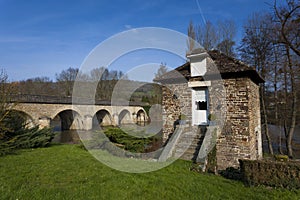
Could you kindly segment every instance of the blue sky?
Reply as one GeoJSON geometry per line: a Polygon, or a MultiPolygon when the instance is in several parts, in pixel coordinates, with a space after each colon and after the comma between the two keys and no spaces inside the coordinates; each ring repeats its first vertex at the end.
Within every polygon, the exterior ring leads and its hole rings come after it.
{"type": "MultiPolygon", "coordinates": [[[[52,0],[30,0],[26,1],[20,0],[0,0],[0,68],[4,68],[9,76],[10,80],[15,81],[40,76],[47,76],[54,80],[56,74],[69,67],[80,67],[86,57],[97,45],[115,34],[134,28],[149,27],[161,27],[177,31],[185,34],[190,20],[200,25],[205,19],[214,22],[225,19],[234,19],[238,28],[238,34],[237,39],[241,38],[243,24],[251,13],[258,11],[270,9],[266,2],[272,2],[272,0],[220,0],[216,1],[206,0],[186,0],[188,1],[176,0],[172,1],[162,0],[143,1],[133,0],[126,1],[86,0],[79,1],[71,0],[64,1],[52,0]]],[[[120,62],[116,62],[113,68],[121,70],[125,72],[135,65],[140,65],[151,62],[156,63],[164,62],[171,66],[183,64],[184,60],[170,54],[166,54],[156,55],[157,51],[144,54],[136,54],[134,58],[149,55],[148,59],[142,59],[138,62],[132,61],[133,56],[120,62]]]]}

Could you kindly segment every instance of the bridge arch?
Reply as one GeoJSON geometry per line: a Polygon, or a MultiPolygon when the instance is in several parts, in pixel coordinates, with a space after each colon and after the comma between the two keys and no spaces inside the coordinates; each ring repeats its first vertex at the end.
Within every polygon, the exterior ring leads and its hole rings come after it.
{"type": "Polygon", "coordinates": [[[24,123],[25,127],[30,128],[34,127],[36,124],[36,122],[35,122],[33,117],[29,114],[27,112],[15,109],[11,109],[10,111],[9,109],[9,112],[7,116],[8,117],[12,116],[21,123],[24,123]]]}
{"type": "Polygon", "coordinates": [[[136,113],[136,122],[139,123],[143,123],[147,121],[146,116],[147,116],[145,110],[141,109],[136,113]]]}
{"type": "Polygon", "coordinates": [[[105,109],[102,109],[98,111],[94,114],[92,121],[93,125],[92,126],[93,129],[97,129],[101,126],[109,126],[113,125],[113,120],[111,115],[109,111],[105,109]]]}
{"type": "Polygon", "coordinates": [[[130,112],[126,109],[123,109],[120,113],[118,119],[118,123],[119,125],[124,124],[129,124],[133,122],[132,119],[130,112]]]}
{"type": "Polygon", "coordinates": [[[50,125],[55,131],[74,130],[82,129],[83,127],[83,121],[81,115],[76,111],[72,109],[65,109],[67,110],[63,110],[58,113],[52,118],[51,119],[50,125]]]}

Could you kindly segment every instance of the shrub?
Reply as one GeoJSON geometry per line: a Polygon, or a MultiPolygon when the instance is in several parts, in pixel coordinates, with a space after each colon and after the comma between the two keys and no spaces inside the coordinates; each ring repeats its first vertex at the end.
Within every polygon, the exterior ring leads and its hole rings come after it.
{"type": "Polygon", "coordinates": [[[158,139],[155,137],[142,137],[143,132],[139,133],[135,133],[141,135],[141,137],[136,137],[129,135],[122,130],[118,128],[109,128],[104,131],[104,132],[111,142],[123,145],[124,149],[129,151],[132,152],[141,153],[145,152],[148,146],[151,146],[151,144],[156,142],[158,139]]]}
{"type": "Polygon", "coordinates": [[[287,162],[289,159],[290,158],[286,155],[274,155],[275,160],[278,161],[287,162]]]}
{"type": "Polygon", "coordinates": [[[27,127],[26,120],[20,113],[15,112],[11,111],[1,120],[0,127],[0,131],[1,135],[0,140],[0,155],[3,155],[11,153],[18,149],[31,148],[44,147],[48,145],[54,137],[55,133],[49,128],[45,128],[41,129],[37,126],[31,127],[32,128],[27,127]]]}
{"type": "Polygon", "coordinates": [[[295,188],[300,189],[300,162],[281,162],[261,160],[255,160],[257,161],[249,160],[239,160],[240,164],[241,172],[243,181],[248,185],[261,185],[261,184],[270,186],[274,187],[295,188]]]}
{"type": "Polygon", "coordinates": [[[209,121],[213,121],[217,119],[216,115],[211,113],[211,114],[208,115],[208,119],[209,121]]]}
{"type": "Polygon", "coordinates": [[[238,180],[241,181],[242,179],[242,175],[240,169],[232,168],[234,167],[228,167],[230,168],[226,168],[226,170],[223,170],[219,171],[219,174],[225,178],[234,180],[238,180]]]}
{"type": "Polygon", "coordinates": [[[10,99],[11,95],[15,92],[12,84],[7,83],[8,78],[7,74],[2,70],[0,73],[0,155],[3,155],[14,152],[15,150],[25,148],[31,148],[42,147],[47,146],[54,137],[54,133],[49,128],[39,129],[37,126],[29,128],[28,126],[26,117],[20,113],[12,110],[14,104],[10,103],[10,99]]]}
{"type": "Polygon", "coordinates": [[[180,114],[179,116],[179,120],[186,120],[187,118],[187,116],[183,114],[180,114]]]}

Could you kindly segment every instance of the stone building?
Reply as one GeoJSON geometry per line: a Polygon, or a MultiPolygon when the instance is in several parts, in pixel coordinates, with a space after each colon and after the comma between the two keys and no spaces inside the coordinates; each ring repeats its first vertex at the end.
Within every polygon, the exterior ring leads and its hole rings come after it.
{"type": "Polygon", "coordinates": [[[216,50],[206,52],[200,48],[187,55],[189,61],[181,66],[172,71],[167,73],[156,80],[162,84],[163,88],[162,110],[164,123],[163,128],[164,139],[169,142],[166,146],[168,150],[165,154],[165,158],[178,155],[182,158],[202,162],[207,161],[207,155],[214,146],[217,169],[221,170],[231,167],[239,167],[238,159],[258,159],[262,157],[262,149],[261,126],[259,92],[259,84],[264,82],[255,69],[216,50]],[[175,131],[177,127],[181,127],[181,131],[175,131]]]}

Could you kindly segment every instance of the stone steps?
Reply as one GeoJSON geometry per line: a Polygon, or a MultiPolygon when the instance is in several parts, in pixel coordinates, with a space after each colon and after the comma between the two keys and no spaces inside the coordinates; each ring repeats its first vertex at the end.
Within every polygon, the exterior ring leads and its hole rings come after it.
{"type": "Polygon", "coordinates": [[[179,139],[179,142],[176,144],[175,149],[173,153],[174,157],[179,157],[179,155],[181,159],[188,160],[196,160],[197,156],[202,144],[205,134],[206,130],[202,128],[198,128],[198,131],[193,131],[192,133],[191,128],[182,130],[184,131],[179,139]]]}

